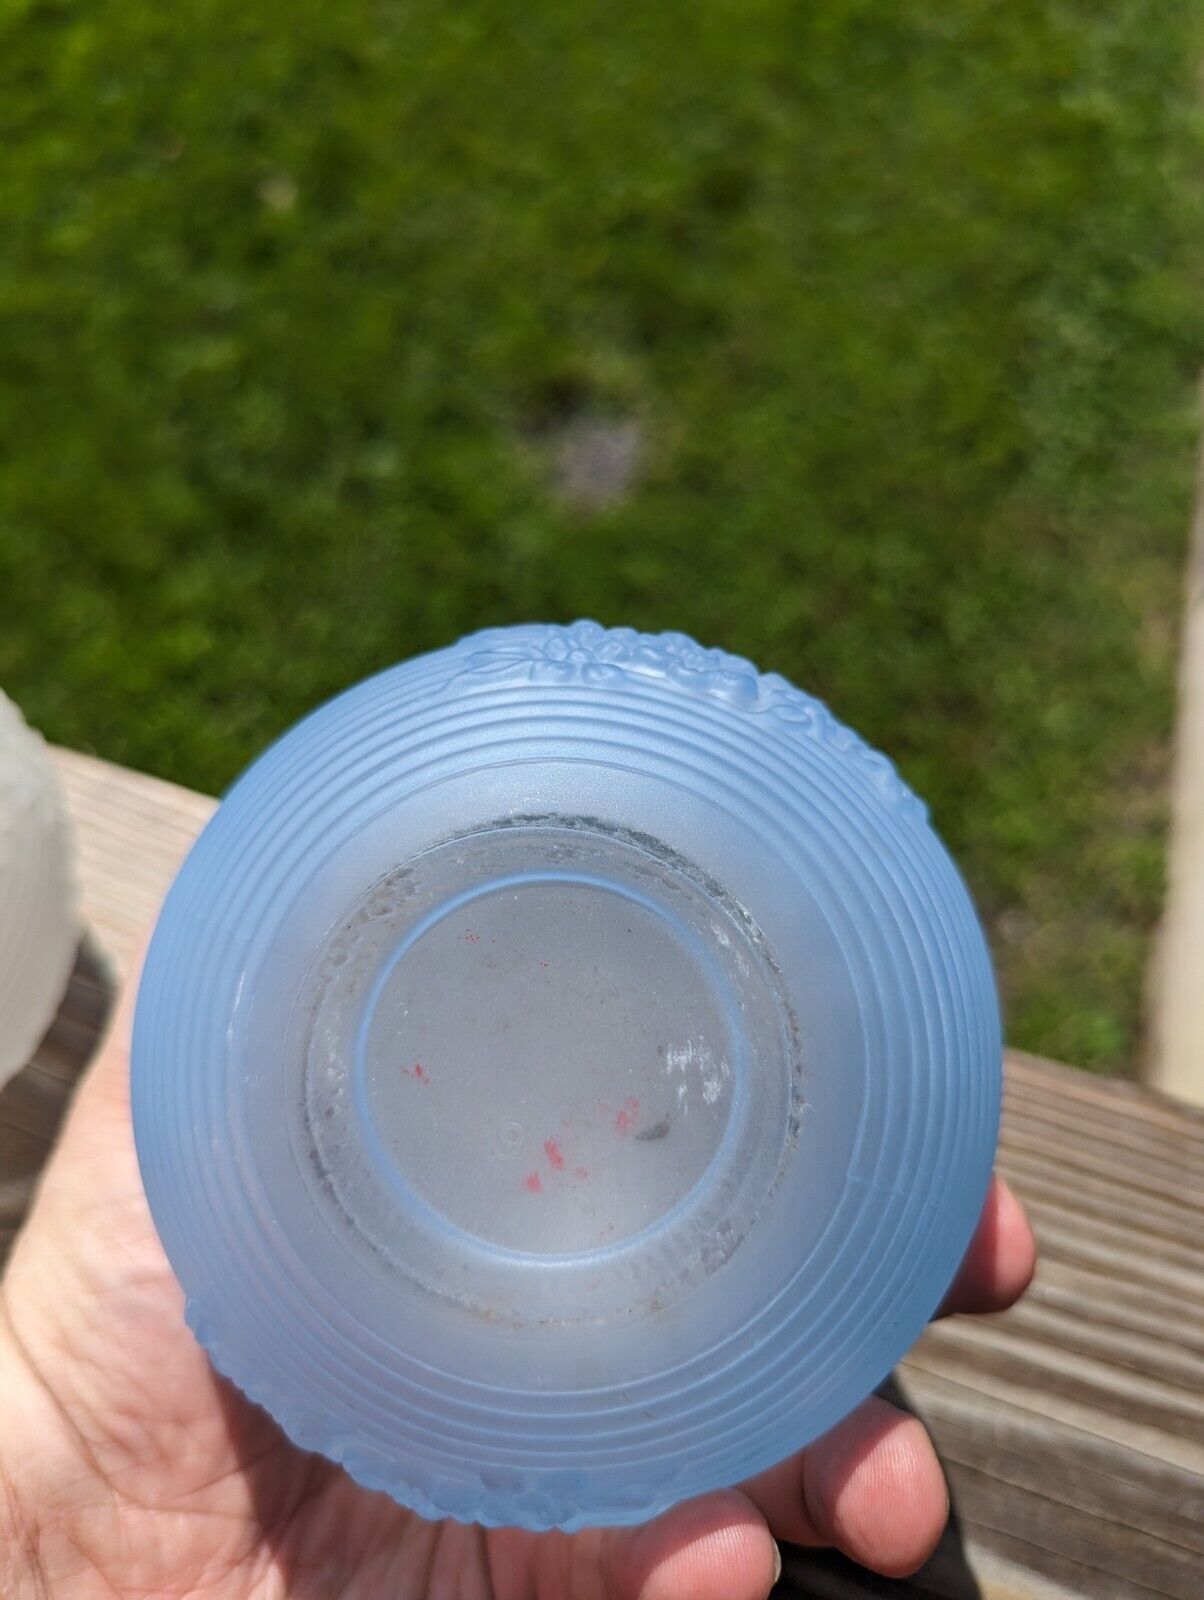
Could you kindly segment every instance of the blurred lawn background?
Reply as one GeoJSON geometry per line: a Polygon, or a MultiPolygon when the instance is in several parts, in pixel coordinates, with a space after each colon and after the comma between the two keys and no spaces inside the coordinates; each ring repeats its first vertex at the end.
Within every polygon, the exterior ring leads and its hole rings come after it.
{"type": "Polygon", "coordinates": [[[1176,640],[1201,348],[1196,81],[1200,8],[1143,0],[670,0],[639,7],[598,0],[175,0],[0,0],[0,682],[51,738],[206,789],[221,788],[272,734],[361,674],[487,623],[577,617],[688,631],[793,677],[896,757],[965,867],[995,943],[1013,1042],[1100,1069],[1125,1069],[1139,1041],[1142,970],[1160,905],[1176,640]],[[628,491],[596,504],[564,482],[565,439],[610,421],[638,459],[628,491]]]}

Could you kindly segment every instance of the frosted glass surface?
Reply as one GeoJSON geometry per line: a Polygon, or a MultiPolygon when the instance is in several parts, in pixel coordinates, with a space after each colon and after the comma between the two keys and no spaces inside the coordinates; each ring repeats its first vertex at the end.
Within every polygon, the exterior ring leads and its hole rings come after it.
{"type": "Polygon", "coordinates": [[[687,1495],[739,1480],[807,1443],[866,1395],[912,1342],[946,1290],[978,1218],[999,1119],[1000,1036],[993,978],[972,903],[917,800],[882,759],[793,685],[689,639],[581,624],[490,630],[358,685],[296,726],[236,783],[180,872],[151,947],[137,1009],[133,1093],[138,1150],[156,1222],[188,1296],[188,1318],[218,1367],[272,1411],[293,1437],[424,1513],[536,1528],[636,1521],[687,1495]]]}

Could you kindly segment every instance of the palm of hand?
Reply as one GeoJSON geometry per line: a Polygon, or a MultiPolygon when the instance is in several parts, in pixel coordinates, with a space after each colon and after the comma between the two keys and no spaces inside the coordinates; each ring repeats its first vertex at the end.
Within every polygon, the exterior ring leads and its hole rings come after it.
{"type": "MultiPolygon", "coordinates": [[[[763,1597],[773,1582],[774,1538],[832,1544],[883,1572],[905,1572],[923,1560],[943,1527],[947,1504],[940,1469],[920,1424],[874,1399],[808,1451],[744,1486],[680,1506],[641,1528],[544,1535],[425,1522],[380,1495],[360,1489],[335,1466],[295,1449],[270,1419],[214,1373],[183,1322],[181,1295],[156,1238],[137,1173],[128,1107],[127,1022],[122,1020],[81,1090],[3,1284],[0,1361],[7,1445],[0,1441],[0,1488],[10,1491],[16,1571],[4,1593],[46,1590],[57,1599],[176,1594],[227,1600],[359,1600],[382,1595],[434,1600],[695,1600],[763,1597]]],[[[953,1298],[958,1309],[997,1309],[1021,1293],[1032,1271],[1032,1239],[1016,1201],[997,1183],[953,1298]]]]}

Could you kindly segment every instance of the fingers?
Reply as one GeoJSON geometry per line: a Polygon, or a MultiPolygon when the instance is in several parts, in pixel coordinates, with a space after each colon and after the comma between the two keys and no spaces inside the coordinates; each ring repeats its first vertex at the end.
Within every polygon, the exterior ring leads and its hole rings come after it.
{"type": "Polygon", "coordinates": [[[626,1600],[765,1600],[780,1569],[777,1547],[761,1514],[739,1490],[724,1490],[677,1506],[638,1528],[612,1530],[606,1535],[608,1580],[605,1592],[626,1600]]]}
{"type": "Polygon", "coordinates": [[[871,1398],[803,1452],[743,1485],[777,1538],[800,1544],[833,1546],[858,1563],[892,1578],[907,1575],[923,1564],[938,1543],[948,1516],[948,1496],[942,1469],[922,1423],[876,1396],[871,1398]]]}
{"type": "Polygon", "coordinates": [[[948,1493],[935,1450],[921,1422],[877,1397],[872,1397],[806,1452],[804,1491],[808,1515],[822,1537],[852,1559],[888,1576],[903,1576],[915,1570],[929,1556],[939,1540],[948,1517],[948,1493]]]}
{"type": "Polygon", "coordinates": [[[992,1180],[980,1221],[954,1282],[939,1311],[940,1316],[955,1312],[991,1312],[1004,1310],[1022,1296],[1031,1281],[1036,1263],[1036,1247],[1032,1229],[1020,1203],[1004,1180],[996,1175],[992,1180]]]}
{"type": "MultiPolygon", "coordinates": [[[[855,1561],[889,1576],[904,1575],[923,1563],[939,1540],[949,1511],[943,1473],[922,1423],[874,1396],[807,1450],[743,1485],[777,1538],[808,1545],[833,1545],[855,1561]]],[[[1035,1269],[1036,1245],[1024,1209],[1004,1180],[993,1177],[978,1227],[940,1313],[1002,1311],[1025,1292],[1035,1269]]]]}

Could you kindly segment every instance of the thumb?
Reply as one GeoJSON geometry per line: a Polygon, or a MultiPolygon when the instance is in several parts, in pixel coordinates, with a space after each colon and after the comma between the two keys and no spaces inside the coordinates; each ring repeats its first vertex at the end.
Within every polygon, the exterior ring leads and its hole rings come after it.
{"type": "Polygon", "coordinates": [[[617,1600],[765,1600],[780,1573],[780,1555],[763,1516],[744,1494],[735,1489],[719,1491],[674,1507],[640,1527],[607,1530],[603,1563],[607,1579],[605,1592],[617,1600]]]}

